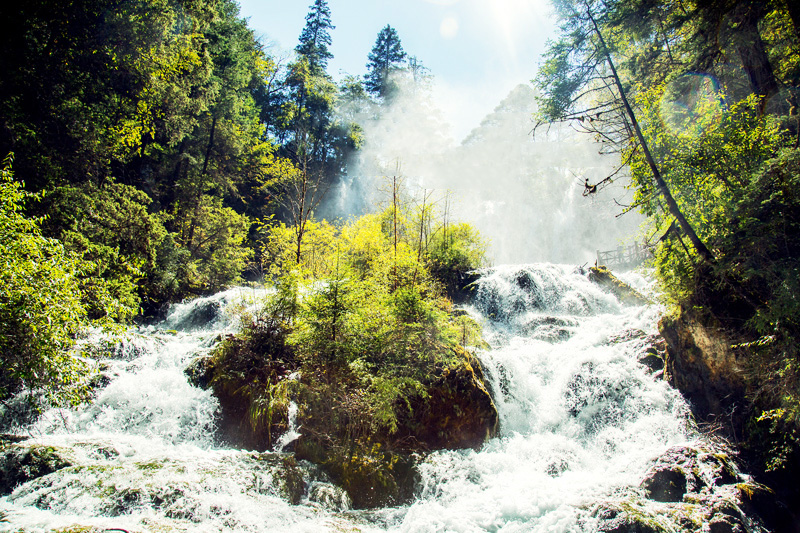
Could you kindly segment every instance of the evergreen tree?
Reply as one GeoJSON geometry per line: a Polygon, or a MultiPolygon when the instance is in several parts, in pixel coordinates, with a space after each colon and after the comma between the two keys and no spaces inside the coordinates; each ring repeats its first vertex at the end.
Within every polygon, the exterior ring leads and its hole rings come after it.
{"type": "Polygon", "coordinates": [[[396,30],[388,25],[379,32],[375,45],[369,55],[367,64],[368,72],[365,78],[365,86],[368,92],[380,97],[390,96],[394,85],[389,81],[389,77],[392,72],[398,69],[406,57],[396,30]]]}
{"type": "Polygon", "coordinates": [[[326,0],[315,0],[314,4],[310,7],[310,11],[306,17],[306,25],[299,39],[300,43],[295,49],[298,53],[306,58],[312,71],[316,74],[323,72],[327,67],[328,60],[333,57],[328,48],[331,44],[330,30],[336,28],[331,24],[330,11],[326,0]]]}

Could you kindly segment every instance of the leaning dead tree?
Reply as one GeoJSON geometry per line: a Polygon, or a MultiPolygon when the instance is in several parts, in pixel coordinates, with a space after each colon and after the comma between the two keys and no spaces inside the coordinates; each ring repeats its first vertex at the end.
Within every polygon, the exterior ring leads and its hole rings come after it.
{"type": "MultiPolygon", "coordinates": [[[[698,256],[706,263],[714,264],[716,259],[681,211],[666,182],[643,134],[625,87],[614,62],[612,49],[604,36],[591,0],[566,1],[557,3],[563,20],[561,40],[551,44],[548,60],[540,73],[540,84],[546,95],[540,99],[540,120],[536,128],[555,122],[568,122],[578,131],[591,133],[606,147],[606,151],[622,152],[632,142],[636,148],[627,152],[633,154],[637,149],[641,152],[651,172],[655,188],[663,199],[665,208],[688,238],[698,256]]],[[[597,183],[585,182],[585,194],[592,194],[613,180],[613,174],[597,183]]],[[[628,161],[623,161],[622,169],[628,161]]]]}

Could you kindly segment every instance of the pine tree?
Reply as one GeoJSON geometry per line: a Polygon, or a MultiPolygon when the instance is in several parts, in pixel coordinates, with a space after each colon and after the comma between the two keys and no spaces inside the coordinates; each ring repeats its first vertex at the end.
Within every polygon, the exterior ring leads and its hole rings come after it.
{"type": "Polygon", "coordinates": [[[389,75],[400,66],[406,57],[396,30],[388,25],[379,32],[375,45],[369,55],[367,64],[368,72],[365,78],[365,86],[368,92],[380,97],[388,97],[391,93],[394,85],[389,82],[389,75]]]}
{"type": "Polygon", "coordinates": [[[331,24],[330,11],[326,0],[315,0],[314,4],[310,6],[310,10],[306,18],[306,25],[300,36],[298,45],[295,49],[298,53],[306,58],[313,73],[317,74],[323,72],[327,67],[328,60],[333,57],[328,48],[332,43],[330,31],[336,27],[331,24]]]}

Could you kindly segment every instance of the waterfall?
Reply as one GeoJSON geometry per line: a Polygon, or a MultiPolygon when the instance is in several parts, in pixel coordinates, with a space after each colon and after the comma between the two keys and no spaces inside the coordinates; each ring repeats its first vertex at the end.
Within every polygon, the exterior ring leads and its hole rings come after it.
{"type": "MultiPolygon", "coordinates": [[[[131,330],[124,340],[97,339],[106,385],[98,389],[92,402],[79,410],[51,409],[34,422],[0,429],[30,435],[18,450],[43,449],[67,466],[21,484],[0,499],[0,509],[9,522],[0,522],[0,531],[46,531],[78,525],[134,531],[342,531],[467,532],[490,531],[594,532],[603,519],[596,506],[606,501],[642,505],[639,484],[653,461],[671,447],[703,441],[690,423],[688,405],[659,375],[639,362],[655,336],[660,307],[626,307],[570,266],[540,264],[498,267],[481,271],[468,312],[482,323],[489,347],[478,352],[500,416],[500,434],[478,450],[435,451],[418,466],[420,480],[416,501],[404,507],[366,511],[349,510],[349,498],[312,464],[294,461],[290,453],[279,453],[303,431],[296,426],[296,403],[290,410],[290,428],[272,454],[228,449],[216,442],[212,434],[219,406],[211,393],[189,385],[183,370],[239,325],[235,316],[255,312],[265,292],[239,288],[173,307],[163,323],[131,330]]],[[[648,282],[632,273],[626,280],[644,291],[648,282]]]]}

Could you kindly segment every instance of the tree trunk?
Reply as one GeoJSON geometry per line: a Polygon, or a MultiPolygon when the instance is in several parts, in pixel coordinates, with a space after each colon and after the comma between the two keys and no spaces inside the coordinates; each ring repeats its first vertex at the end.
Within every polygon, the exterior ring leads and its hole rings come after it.
{"type": "Polygon", "coordinates": [[[735,35],[735,45],[750,83],[752,91],[759,96],[768,97],[778,92],[779,87],[762,38],[758,29],[758,24],[764,8],[755,1],[752,6],[748,3],[743,4],[735,15],[738,26],[735,35]]]}
{"type": "Polygon", "coordinates": [[[205,155],[204,160],[202,171],[202,175],[207,175],[208,166],[210,159],[214,143],[215,132],[217,123],[217,117],[215,114],[213,117],[209,135],[209,139],[205,155]]]}
{"type": "Polygon", "coordinates": [[[798,41],[800,41],[800,4],[798,4],[797,0],[785,0],[785,5],[793,24],[798,41]]]}
{"type": "Polygon", "coordinates": [[[712,253],[701,240],[683,214],[665,182],[644,138],[634,112],[630,105],[618,74],[605,41],[588,5],[586,11],[601,44],[602,50],[610,69],[624,107],[633,128],[635,135],[644,154],[658,188],[667,205],[668,210],[688,237],[698,255],[706,262],[713,265],[716,261],[712,253]]]}

